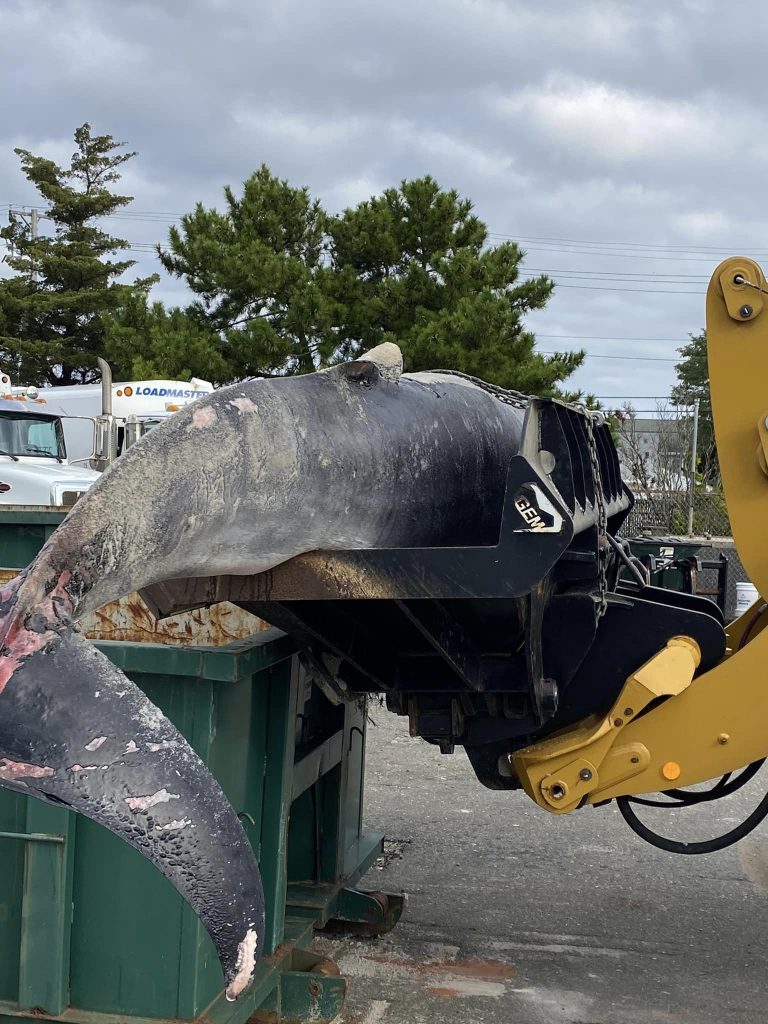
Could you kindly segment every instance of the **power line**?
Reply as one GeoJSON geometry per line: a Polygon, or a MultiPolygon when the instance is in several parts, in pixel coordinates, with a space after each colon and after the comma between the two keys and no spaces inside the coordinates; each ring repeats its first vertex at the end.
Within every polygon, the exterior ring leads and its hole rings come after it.
{"type": "MultiPolygon", "coordinates": [[[[702,275],[672,274],[640,274],[605,271],[571,270],[549,271],[526,267],[527,272],[551,274],[557,287],[567,289],[607,291],[629,293],[684,295],[703,295],[704,291],[696,289],[681,289],[665,287],[647,288],[636,286],[646,284],[666,285],[687,284],[699,280],[705,281],[706,277],[702,275]],[[582,284],[573,282],[599,280],[614,282],[609,284],[582,284]],[[623,287],[624,282],[635,287],[623,287]]],[[[597,253],[596,247],[629,247],[636,251],[627,255],[640,259],[644,252],[674,251],[691,252],[723,252],[728,251],[705,247],[664,246],[659,244],[624,242],[603,242],[574,239],[551,238],[540,236],[509,236],[498,233],[489,233],[489,237],[507,238],[511,240],[540,242],[548,246],[555,244],[562,246],[582,245],[587,247],[586,255],[623,255],[616,252],[597,253]]],[[[110,215],[118,219],[174,222],[183,216],[166,211],[122,211],[110,215]]],[[[138,253],[153,253],[159,248],[163,248],[162,243],[140,242],[128,242],[127,248],[138,253]]],[[[25,209],[38,211],[46,208],[28,204],[25,209]]],[[[10,204],[3,204],[2,208],[10,208],[10,204]]],[[[572,253],[572,249],[559,250],[572,253]]],[[[558,251],[550,248],[543,251],[558,251]]],[[[660,258],[652,255],[648,258],[660,258]]]]}
{"type": "MultiPolygon", "coordinates": [[[[489,231],[487,236],[525,243],[539,243],[547,246],[566,247],[577,247],[608,249],[612,248],[638,250],[642,252],[666,252],[704,254],[727,254],[737,251],[749,251],[759,255],[768,255],[768,248],[754,248],[750,245],[740,245],[706,246],[698,244],[684,245],[669,243],[648,243],[632,241],[614,241],[587,239],[577,239],[546,236],[528,236],[489,231]]],[[[168,211],[140,210],[131,210],[123,209],[108,215],[116,219],[177,222],[188,214],[168,211]]],[[[15,206],[44,211],[45,207],[24,203],[2,203],[0,209],[6,209],[11,206],[15,206]]]]}
{"type": "MultiPolygon", "coordinates": [[[[613,360],[648,361],[671,363],[676,363],[679,361],[675,358],[663,357],[635,356],[628,356],[605,354],[586,352],[585,357],[590,359],[595,358],[613,360]]],[[[551,355],[570,354],[547,350],[536,350],[541,354],[551,355]]]]}
{"type": "Polygon", "coordinates": [[[577,340],[606,340],[622,342],[633,342],[637,341],[644,342],[676,343],[682,340],[681,338],[654,338],[630,336],[618,337],[614,335],[606,336],[583,335],[567,334],[548,334],[536,332],[536,338],[559,338],[577,340]]]}
{"type": "MultiPolygon", "coordinates": [[[[656,283],[685,284],[695,282],[705,282],[709,280],[709,275],[699,274],[687,274],[682,272],[664,273],[649,271],[639,272],[617,271],[589,270],[574,268],[557,269],[527,266],[523,263],[524,270],[529,273],[541,273],[553,276],[560,275],[579,278],[617,279],[632,282],[637,279],[639,283],[656,283]]],[[[153,250],[164,247],[164,243],[160,242],[134,241],[128,239],[128,243],[131,248],[153,250]]]]}
{"type": "Polygon", "coordinates": [[[748,249],[753,252],[767,254],[766,248],[754,249],[750,246],[721,246],[681,245],[662,243],[645,243],[621,241],[609,241],[559,238],[555,237],[537,236],[505,235],[497,232],[488,232],[495,237],[504,237],[512,240],[525,242],[529,241],[550,244],[564,245],[593,246],[605,248],[611,247],[648,250],[653,251],[676,251],[702,253],[724,253],[748,249]]]}
{"type": "MultiPolygon", "coordinates": [[[[541,273],[555,275],[573,275],[593,277],[616,277],[632,279],[641,278],[660,279],[664,278],[689,279],[696,281],[709,281],[709,275],[699,274],[688,274],[680,272],[672,273],[661,273],[650,271],[638,272],[618,271],[586,270],[575,268],[544,268],[527,266],[523,260],[523,265],[528,273],[541,273]]],[[[684,281],[678,282],[673,283],[684,283],[684,281]]]]}
{"type": "MultiPolygon", "coordinates": [[[[683,294],[698,295],[706,293],[700,290],[666,288],[618,287],[613,284],[602,285],[576,284],[571,282],[577,280],[598,280],[603,278],[609,281],[623,282],[624,278],[598,272],[584,272],[582,276],[577,276],[576,272],[568,272],[574,275],[567,281],[561,281],[553,276],[553,281],[556,287],[583,290],[609,291],[629,293],[634,292],[656,294],[683,294]]],[[[128,251],[146,254],[153,254],[159,249],[164,250],[163,243],[137,242],[128,241],[125,247],[128,251]]],[[[625,283],[632,284],[685,284],[689,281],[661,281],[657,282],[652,278],[643,278],[639,277],[630,279],[625,283]]]]}
{"type": "MultiPolygon", "coordinates": [[[[579,281],[604,280],[617,283],[642,284],[685,285],[700,281],[705,282],[709,280],[706,275],[682,274],[630,273],[626,272],[578,270],[574,269],[560,270],[524,266],[526,273],[542,273],[551,276],[556,284],[562,287],[580,287],[568,282],[579,281]],[[561,276],[569,279],[565,282],[560,280],[561,276]]],[[[159,248],[164,251],[164,243],[128,241],[128,249],[139,252],[154,252],[159,248]]],[[[703,294],[703,292],[695,291],[687,292],[673,291],[672,294],[703,294]]],[[[616,290],[631,291],[643,289],[601,288],[599,290],[616,290]]],[[[665,292],[670,290],[664,287],[658,292],[665,292]]]]}
{"type": "MultiPolygon", "coordinates": [[[[704,262],[711,266],[717,261],[714,257],[704,256],[685,256],[679,255],[659,256],[634,253],[623,253],[616,251],[579,250],[575,249],[547,248],[525,245],[524,250],[525,254],[532,252],[537,252],[545,254],[585,255],[591,257],[598,257],[671,262],[704,262]]],[[[760,255],[757,251],[751,250],[754,255],[760,255]]],[[[508,236],[497,236],[503,238],[508,236]]]]}
{"type": "MultiPolygon", "coordinates": [[[[768,248],[754,248],[750,245],[737,245],[707,246],[698,244],[686,245],[671,243],[649,243],[633,241],[613,241],[589,239],[579,239],[545,236],[528,236],[489,231],[488,236],[523,242],[543,243],[547,245],[634,249],[653,251],[689,252],[703,254],[731,253],[735,251],[750,251],[756,254],[768,255],[768,248]]],[[[122,219],[179,221],[188,214],[168,211],[138,210],[123,209],[108,215],[113,218],[122,219]]],[[[0,209],[15,207],[45,211],[47,207],[26,203],[2,203],[0,209]]]]}
{"type": "MultiPolygon", "coordinates": [[[[585,290],[612,291],[629,293],[638,292],[657,294],[680,294],[701,295],[705,294],[705,290],[689,290],[664,288],[618,287],[611,285],[592,285],[570,283],[577,280],[595,280],[604,279],[618,283],[629,277],[627,284],[688,284],[694,281],[676,280],[682,276],[694,277],[698,280],[707,280],[706,277],[695,275],[661,275],[675,278],[675,280],[656,280],[657,274],[652,277],[637,275],[619,275],[609,272],[548,271],[525,267],[526,271],[532,273],[546,273],[552,276],[554,284],[558,287],[585,290]],[[562,273],[571,275],[568,281],[561,281],[555,276],[562,273]]],[[[159,248],[164,249],[163,243],[129,242],[127,248],[132,251],[147,253],[153,253],[159,248]]]]}
{"type": "Polygon", "coordinates": [[[625,288],[609,286],[602,287],[598,285],[583,285],[555,282],[558,288],[571,288],[583,290],[588,290],[624,292],[681,295],[706,295],[706,290],[678,290],[658,288],[625,288]]]}

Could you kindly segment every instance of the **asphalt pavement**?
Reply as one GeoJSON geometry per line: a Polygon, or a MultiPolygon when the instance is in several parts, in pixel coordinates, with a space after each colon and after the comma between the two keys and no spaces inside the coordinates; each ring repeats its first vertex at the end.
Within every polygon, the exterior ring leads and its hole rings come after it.
{"type": "MultiPolygon", "coordinates": [[[[764,826],[736,847],[711,856],[679,857],[651,848],[630,832],[613,805],[555,818],[538,809],[522,794],[487,791],[477,782],[461,749],[449,757],[408,735],[406,721],[374,707],[369,732],[365,813],[367,826],[387,833],[386,855],[359,886],[407,894],[404,916],[394,931],[380,939],[318,938],[319,948],[336,959],[351,984],[340,1024],[713,1024],[763,1022],[768,1014],[768,829],[764,826]]],[[[768,782],[768,767],[741,793],[710,807],[647,818],[676,838],[699,839],[731,829],[756,804],[768,782]]]]}

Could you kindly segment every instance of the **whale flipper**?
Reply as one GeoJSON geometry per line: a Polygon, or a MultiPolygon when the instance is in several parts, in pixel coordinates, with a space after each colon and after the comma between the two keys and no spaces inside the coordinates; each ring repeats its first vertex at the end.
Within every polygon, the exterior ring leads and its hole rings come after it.
{"type": "Polygon", "coordinates": [[[258,867],[240,822],[210,772],[164,715],[90,642],[69,626],[50,635],[43,647],[22,658],[0,696],[0,782],[20,792],[63,805],[92,819],[132,845],[161,871],[195,910],[211,936],[223,968],[229,997],[234,999],[249,983],[261,949],[264,930],[264,899],[258,867]]]}

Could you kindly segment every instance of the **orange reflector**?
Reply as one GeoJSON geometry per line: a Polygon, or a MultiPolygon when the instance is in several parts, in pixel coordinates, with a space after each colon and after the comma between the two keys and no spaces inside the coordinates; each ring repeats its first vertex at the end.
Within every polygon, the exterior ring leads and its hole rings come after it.
{"type": "Polygon", "coordinates": [[[664,778],[670,781],[673,781],[678,779],[681,773],[681,767],[677,762],[671,761],[664,764],[661,770],[664,778]]]}
{"type": "Polygon", "coordinates": [[[181,407],[177,404],[167,403],[165,406],[166,411],[170,411],[172,412],[179,411],[181,407]]]}
{"type": "Polygon", "coordinates": [[[126,397],[131,397],[133,393],[133,388],[129,386],[125,386],[124,393],[126,397]]]}
{"type": "Polygon", "coordinates": [[[116,393],[117,397],[122,397],[123,393],[122,389],[118,389],[116,393]]]}

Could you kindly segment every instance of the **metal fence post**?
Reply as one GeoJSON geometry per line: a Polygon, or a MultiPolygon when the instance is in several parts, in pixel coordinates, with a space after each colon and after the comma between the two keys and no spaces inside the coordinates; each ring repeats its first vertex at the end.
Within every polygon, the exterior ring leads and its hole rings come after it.
{"type": "Polygon", "coordinates": [[[689,487],[688,530],[688,534],[690,537],[693,533],[694,502],[695,490],[697,455],[697,442],[699,410],[699,398],[694,400],[691,464],[691,469],[689,487]]]}

